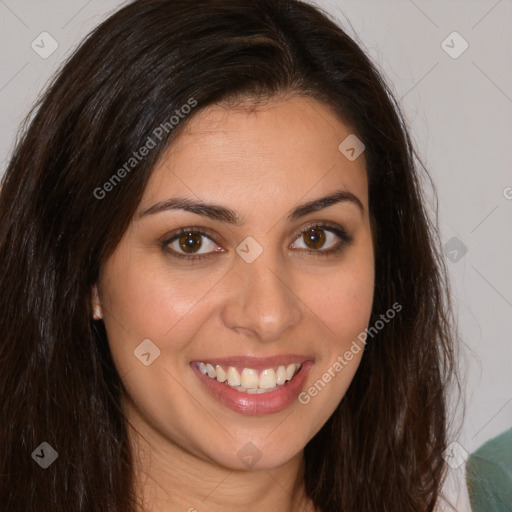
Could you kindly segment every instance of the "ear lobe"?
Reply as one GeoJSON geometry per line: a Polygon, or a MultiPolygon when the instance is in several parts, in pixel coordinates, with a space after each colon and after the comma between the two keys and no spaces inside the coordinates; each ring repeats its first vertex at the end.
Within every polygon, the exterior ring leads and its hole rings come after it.
{"type": "Polygon", "coordinates": [[[93,312],[93,316],[94,320],[99,320],[103,318],[101,304],[97,287],[97,284],[95,283],[92,288],[91,291],[91,305],[93,312]]]}

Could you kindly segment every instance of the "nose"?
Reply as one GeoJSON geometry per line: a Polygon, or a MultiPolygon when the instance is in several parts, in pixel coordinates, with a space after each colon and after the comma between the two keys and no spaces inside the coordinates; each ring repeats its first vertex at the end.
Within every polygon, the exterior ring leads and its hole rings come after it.
{"type": "Polygon", "coordinates": [[[281,338],[287,331],[300,324],[303,315],[302,304],[299,298],[293,291],[285,261],[278,267],[273,258],[271,268],[269,259],[262,256],[251,263],[247,263],[241,259],[237,262],[238,268],[231,273],[230,292],[222,312],[222,318],[225,325],[246,336],[255,338],[262,342],[272,342],[281,338]]]}

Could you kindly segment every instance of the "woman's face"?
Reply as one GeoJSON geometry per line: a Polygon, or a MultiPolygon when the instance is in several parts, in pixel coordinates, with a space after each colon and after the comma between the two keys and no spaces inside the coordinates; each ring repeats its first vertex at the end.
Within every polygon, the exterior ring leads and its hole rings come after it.
{"type": "Polygon", "coordinates": [[[153,446],[191,455],[227,468],[274,468],[300,455],[302,449],[333,413],[348,388],[363,354],[354,350],[349,361],[344,355],[369,323],[374,287],[374,258],[370,226],[367,184],[364,155],[349,159],[337,148],[352,132],[329,109],[312,99],[295,97],[261,106],[255,110],[214,106],[196,114],[156,166],[133,221],[112,256],[103,266],[92,301],[100,300],[113,359],[127,391],[126,404],[129,419],[153,446]],[[334,200],[320,200],[338,194],[334,200]]]}

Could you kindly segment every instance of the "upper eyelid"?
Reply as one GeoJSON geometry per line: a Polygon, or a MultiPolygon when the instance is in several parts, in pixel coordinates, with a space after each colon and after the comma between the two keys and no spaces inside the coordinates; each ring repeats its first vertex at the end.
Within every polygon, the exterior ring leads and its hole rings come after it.
{"type": "Polygon", "coordinates": [[[335,223],[331,223],[326,221],[317,221],[308,223],[297,231],[297,235],[299,236],[308,230],[315,228],[318,228],[333,232],[338,236],[340,235],[335,231],[347,231],[344,226],[340,225],[336,225],[335,223]]]}
{"type": "Polygon", "coordinates": [[[199,234],[208,238],[213,242],[217,243],[213,237],[221,235],[216,235],[210,234],[210,230],[206,228],[201,227],[197,227],[191,226],[192,227],[178,228],[167,234],[162,237],[162,242],[169,243],[179,237],[183,235],[188,233],[199,234]]]}

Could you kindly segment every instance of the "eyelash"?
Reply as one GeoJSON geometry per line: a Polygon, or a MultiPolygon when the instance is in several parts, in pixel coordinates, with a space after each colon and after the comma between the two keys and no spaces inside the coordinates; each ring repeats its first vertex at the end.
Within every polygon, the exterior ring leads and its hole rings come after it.
{"type": "MultiPolygon", "coordinates": [[[[334,233],[340,240],[336,247],[326,250],[319,249],[315,250],[301,249],[299,250],[313,256],[329,256],[339,252],[354,240],[353,236],[348,234],[346,230],[340,226],[334,225],[327,223],[312,223],[303,228],[294,238],[294,242],[309,231],[313,229],[318,229],[334,233]]],[[[193,254],[187,255],[179,253],[173,250],[166,250],[167,246],[173,242],[181,236],[191,233],[197,235],[203,236],[216,243],[210,235],[202,228],[188,227],[190,228],[181,228],[173,233],[171,237],[162,242],[162,249],[173,258],[182,259],[189,261],[196,261],[211,257],[214,253],[219,251],[215,251],[203,254],[193,254]]]]}

